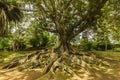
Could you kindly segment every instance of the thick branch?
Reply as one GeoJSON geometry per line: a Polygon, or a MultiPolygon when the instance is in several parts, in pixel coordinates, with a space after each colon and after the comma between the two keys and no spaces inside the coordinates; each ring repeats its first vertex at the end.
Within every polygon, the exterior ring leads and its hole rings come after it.
{"type": "Polygon", "coordinates": [[[56,19],[53,15],[52,18],[55,24],[56,30],[59,34],[64,34],[63,28],[62,28],[57,19],[57,17],[56,19]]]}
{"type": "Polygon", "coordinates": [[[47,12],[44,7],[40,4],[36,4],[39,6],[37,7],[40,7],[40,10],[44,11],[42,12],[49,16],[48,10],[47,12]]]}
{"type": "Polygon", "coordinates": [[[48,7],[49,11],[51,10],[49,6],[49,4],[48,6],[46,0],[43,0],[44,3],[47,9],[48,7]]]}
{"type": "Polygon", "coordinates": [[[79,34],[79,33],[83,31],[87,28],[90,27],[91,24],[97,19],[96,16],[97,15],[100,13],[101,9],[102,7],[103,9],[103,7],[107,1],[108,0],[103,0],[99,3],[96,2],[95,4],[97,5],[92,5],[90,9],[88,11],[87,15],[83,15],[86,17],[81,19],[83,20],[80,20],[70,27],[70,32],[72,32],[72,38],[79,34]],[[92,12],[91,8],[95,8],[94,9],[92,12]],[[82,22],[85,21],[85,22],[83,25],[82,22]],[[88,25],[89,25],[89,26],[88,27],[88,25]],[[78,30],[75,30],[76,29],[78,30]]]}
{"type": "Polygon", "coordinates": [[[87,21],[80,27],[79,28],[79,29],[75,31],[74,32],[72,36],[70,37],[72,38],[76,36],[81,32],[82,32],[89,27],[90,27],[90,25],[87,21]]]}
{"type": "Polygon", "coordinates": [[[71,4],[73,0],[69,0],[69,1],[66,6],[65,5],[64,11],[68,9],[71,4]]]}
{"type": "MultiPolygon", "coordinates": [[[[67,4],[61,11],[62,14],[64,14],[71,4],[73,0],[70,0],[67,4]]],[[[61,15],[60,19],[59,17],[59,22],[61,22],[63,18],[63,15],[61,15]]]]}
{"type": "Polygon", "coordinates": [[[54,0],[50,0],[52,8],[53,8],[53,15],[51,15],[52,17],[53,22],[54,21],[57,32],[59,33],[63,31],[61,25],[60,25],[56,16],[58,16],[56,14],[55,1],[54,0]]]}
{"type": "Polygon", "coordinates": [[[53,10],[55,14],[53,15],[57,15],[56,14],[55,2],[54,0],[50,0],[53,10]]]}

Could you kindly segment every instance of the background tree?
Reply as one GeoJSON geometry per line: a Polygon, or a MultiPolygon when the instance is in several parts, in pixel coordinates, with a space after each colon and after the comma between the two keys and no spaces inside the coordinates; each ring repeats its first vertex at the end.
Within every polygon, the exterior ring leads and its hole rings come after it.
{"type": "Polygon", "coordinates": [[[26,27],[26,32],[24,38],[25,40],[26,38],[27,43],[33,46],[32,47],[32,48],[36,48],[41,49],[39,48],[44,48],[49,45],[48,43],[50,38],[49,35],[50,34],[46,32],[41,30],[41,27],[36,20],[32,20],[34,21],[31,21],[30,25],[29,25],[27,29],[26,27]]]}
{"type": "Polygon", "coordinates": [[[19,8],[18,6],[17,8],[17,4],[13,3],[11,3],[6,0],[4,1],[5,0],[1,1],[0,2],[0,36],[2,36],[7,33],[8,29],[8,22],[11,21],[16,22],[21,20],[23,14],[22,13],[19,8]]]}

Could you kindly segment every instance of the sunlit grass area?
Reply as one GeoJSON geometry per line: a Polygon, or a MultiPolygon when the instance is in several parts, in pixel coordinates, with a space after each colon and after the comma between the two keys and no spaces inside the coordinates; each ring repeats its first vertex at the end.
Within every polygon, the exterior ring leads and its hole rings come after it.
{"type": "MultiPolygon", "coordinates": [[[[18,55],[27,54],[35,51],[33,50],[31,51],[0,51],[0,61],[6,58],[11,57],[18,55]]],[[[91,51],[97,54],[101,54],[105,55],[109,54],[107,55],[112,54],[120,54],[120,52],[108,51],[91,51]]]]}
{"type": "MultiPolygon", "coordinates": [[[[54,80],[66,80],[66,78],[68,78],[68,79],[67,80],[111,80],[116,79],[114,80],[119,80],[120,76],[119,78],[120,72],[119,74],[120,69],[119,68],[120,52],[106,51],[91,51],[97,54],[96,55],[98,54],[99,56],[103,56],[99,58],[102,59],[102,65],[94,65],[93,63],[91,70],[92,68],[92,72],[86,71],[86,70],[82,68],[79,70],[74,70],[77,74],[70,77],[69,78],[67,77],[68,76],[63,73],[58,71],[57,73],[56,71],[56,75],[51,74],[50,75],[46,75],[45,79],[44,78],[43,76],[43,79],[39,79],[42,80],[47,80],[47,78],[51,75],[56,79],[54,80]],[[81,77],[78,77],[79,76],[81,77]]],[[[37,69],[40,71],[30,70],[32,71],[20,72],[15,71],[13,72],[7,72],[6,75],[11,75],[9,74],[13,75],[11,74],[16,73],[13,78],[16,78],[14,77],[19,76],[20,79],[24,79],[23,78],[26,80],[27,79],[35,79],[35,77],[33,76],[39,77],[39,75],[41,71],[41,69],[37,69]],[[32,76],[22,77],[27,74],[32,76]]],[[[21,54],[25,54],[30,53],[35,51],[21,51],[11,52],[5,51],[1,51],[0,54],[0,56],[4,59],[2,60],[6,60],[11,57],[21,55],[21,54]]],[[[3,72],[5,72],[4,70],[3,72]]]]}
{"type": "Polygon", "coordinates": [[[34,51],[0,51],[0,62],[3,62],[9,59],[9,58],[13,58],[12,57],[24,54],[27,54],[32,52],[34,51]]]}
{"type": "Polygon", "coordinates": [[[96,53],[100,54],[98,53],[103,54],[120,54],[120,52],[112,51],[91,51],[95,53],[96,53]]]}

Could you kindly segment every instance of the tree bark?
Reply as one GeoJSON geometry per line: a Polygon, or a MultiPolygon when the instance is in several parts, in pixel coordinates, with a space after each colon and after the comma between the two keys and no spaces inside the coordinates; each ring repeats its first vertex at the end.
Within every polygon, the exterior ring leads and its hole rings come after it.
{"type": "Polygon", "coordinates": [[[71,49],[70,46],[71,46],[70,43],[70,38],[69,40],[68,36],[64,35],[60,35],[59,37],[58,35],[58,44],[56,48],[53,50],[58,53],[63,54],[66,52],[68,54],[69,54],[71,49]]]}

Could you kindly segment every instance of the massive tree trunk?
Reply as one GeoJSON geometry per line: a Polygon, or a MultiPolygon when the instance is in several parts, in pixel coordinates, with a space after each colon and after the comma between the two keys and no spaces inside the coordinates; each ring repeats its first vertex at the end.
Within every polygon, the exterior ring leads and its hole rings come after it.
{"type": "Polygon", "coordinates": [[[71,44],[70,43],[71,39],[70,41],[69,36],[63,34],[63,35],[58,36],[58,43],[57,41],[58,44],[56,48],[55,47],[54,52],[56,52],[60,54],[70,54],[71,52],[71,44]]]}

